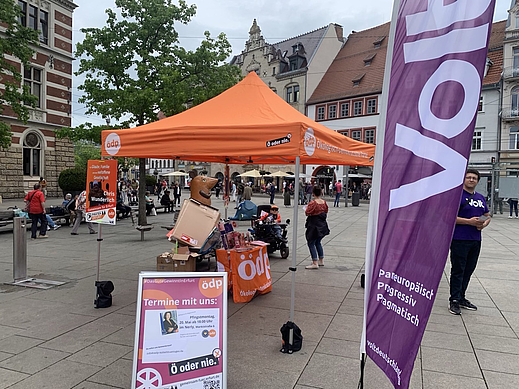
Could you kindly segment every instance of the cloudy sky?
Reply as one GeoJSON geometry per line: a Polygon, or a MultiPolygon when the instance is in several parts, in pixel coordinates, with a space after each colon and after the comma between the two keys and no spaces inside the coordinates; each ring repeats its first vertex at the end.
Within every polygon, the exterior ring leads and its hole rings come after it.
{"type": "MultiPolygon", "coordinates": [[[[256,18],[266,42],[273,43],[325,26],[332,22],[342,25],[346,36],[353,30],[360,31],[389,21],[392,9],[392,0],[304,0],[267,1],[263,0],[250,1],[242,0],[200,0],[192,2],[187,0],[188,4],[197,4],[197,14],[187,26],[181,25],[177,28],[182,45],[188,49],[195,49],[202,39],[204,31],[209,31],[215,38],[221,31],[226,34],[233,48],[233,55],[243,51],[253,19],[256,18]]],[[[82,41],[83,36],[79,29],[86,27],[101,27],[105,25],[106,19],[105,8],[115,8],[115,0],[73,0],[78,6],[74,12],[73,35],[74,42],[82,41]]],[[[76,77],[73,82],[73,126],[89,121],[95,124],[103,124],[104,120],[98,117],[86,116],[84,106],[76,102],[80,94],[76,88],[83,81],[76,77]]],[[[507,18],[510,0],[497,0],[494,20],[499,21],[507,18]]],[[[77,67],[77,61],[74,62],[75,71],[77,67]]]]}

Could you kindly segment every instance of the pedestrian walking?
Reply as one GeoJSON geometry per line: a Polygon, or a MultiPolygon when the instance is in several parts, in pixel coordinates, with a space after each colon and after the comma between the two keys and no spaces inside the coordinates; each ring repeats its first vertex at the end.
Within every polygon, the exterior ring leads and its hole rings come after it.
{"type": "Polygon", "coordinates": [[[243,200],[249,200],[249,202],[252,198],[253,192],[252,193],[251,183],[247,183],[249,184],[245,186],[243,193],[243,200]]]}
{"type": "Polygon", "coordinates": [[[49,238],[46,234],[47,230],[47,222],[45,212],[45,198],[44,194],[41,189],[41,183],[36,183],[33,187],[34,189],[28,193],[24,199],[26,203],[26,209],[28,212],[32,222],[31,227],[31,239],[37,239],[37,227],[39,221],[41,225],[40,228],[39,238],[49,238]]]}
{"type": "Polygon", "coordinates": [[[43,192],[45,199],[47,195],[47,183],[46,179],[43,178],[45,177],[40,177],[40,181],[39,182],[41,191],[43,192]]]}
{"type": "Polygon", "coordinates": [[[341,180],[337,180],[339,181],[335,184],[335,196],[334,207],[339,207],[340,199],[342,192],[342,184],[341,180]]]}
{"type": "Polygon", "coordinates": [[[518,198],[509,198],[508,201],[510,209],[509,214],[509,218],[511,218],[513,217],[513,213],[515,210],[515,218],[518,218],[518,198]]]}
{"type": "Polygon", "coordinates": [[[175,184],[173,195],[174,193],[174,199],[173,206],[180,205],[181,193],[181,189],[180,184],[175,183],[177,184],[175,184]]]}
{"type": "Polygon", "coordinates": [[[290,187],[289,185],[285,185],[283,197],[284,199],[284,206],[286,207],[291,205],[291,198],[290,187]]]}
{"type": "Polygon", "coordinates": [[[314,187],[312,192],[314,199],[306,206],[305,213],[307,217],[305,225],[306,231],[305,235],[311,256],[312,264],[307,266],[306,269],[317,269],[321,266],[324,266],[324,251],[321,242],[322,238],[330,233],[326,219],[327,219],[328,207],[326,201],[321,198],[322,194],[322,189],[316,186],[314,187]]]}
{"type": "MultiPolygon", "coordinates": [[[[79,194],[79,195],[76,201],[76,217],[71,234],[72,235],[78,235],[78,230],[82,220],[85,215],[86,211],[86,189],[79,194]]],[[[91,222],[87,221],[87,225],[91,235],[96,233],[91,222]]]]}
{"type": "Polygon", "coordinates": [[[270,198],[270,204],[274,204],[274,200],[276,188],[274,184],[275,183],[271,183],[270,190],[269,188],[270,198]]]}
{"type": "Polygon", "coordinates": [[[310,203],[312,194],[313,188],[312,184],[309,182],[307,182],[305,188],[306,202],[307,204],[310,203]]]}
{"type": "Polygon", "coordinates": [[[481,230],[490,224],[490,214],[484,196],[474,191],[480,179],[480,173],[475,169],[467,169],[465,176],[463,187],[463,191],[456,221],[453,238],[450,246],[451,256],[450,291],[449,306],[449,312],[455,315],[461,315],[461,308],[475,311],[478,308],[466,298],[466,291],[472,274],[476,268],[481,246],[481,230]]]}

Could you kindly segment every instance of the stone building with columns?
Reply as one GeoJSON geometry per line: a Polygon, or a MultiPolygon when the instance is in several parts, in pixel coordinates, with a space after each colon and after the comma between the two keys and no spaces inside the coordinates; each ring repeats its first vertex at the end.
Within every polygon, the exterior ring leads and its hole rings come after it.
{"type": "MultiPolygon", "coordinates": [[[[72,15],[77,5],[68,0],[16,0],[21,9],[20,24],[39,31],[39,46],[33,47],[34,53],[29,66],[24,66],[14,57],[6,55],[6,59],[15,65],[22,76],[22,82],[30,88],[33,95],[37,97],[37,108],[30,108],[30,116],[27,124],[20,121],[7,106],[0,116],[1,120],[11,125],[12,143],[8,150],[0,149],[0,195],[4,198],[22,198],[42,176],[47,180],[47,195],[51,197],[62,195],[57,182],[61,170],[74,167],[73,144],[67,139],[56,139],[55,130],[65,126],[71,126],[71,102],[73,46],[72,35],[72,15]]],[[[5,26],[0,25],[0,37],[5,31],[5,26]]],[[[0,78],[0,89],[3,88],[0,78]]]]}

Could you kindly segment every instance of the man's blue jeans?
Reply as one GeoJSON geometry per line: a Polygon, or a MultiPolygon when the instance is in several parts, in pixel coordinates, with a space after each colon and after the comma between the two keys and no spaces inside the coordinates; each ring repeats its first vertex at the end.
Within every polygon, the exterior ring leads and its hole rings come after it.
{"type": "Polygon", "coordinates": [[[334,205],[335,208],[335,206],[339,207],[340,197],[341,197],[341,193],[339,192],[340,193],[336,193],[334,205]]]}
{"type": "Polygon", "coordinates": [[[316,261],[319,259],[323,259],[324,257],[323,246],[322,248],[321,242],[322,238],[320,238],[315,240],[309,241],[307,242],[310,252],[312,260],[312,261],[316,261]]]}

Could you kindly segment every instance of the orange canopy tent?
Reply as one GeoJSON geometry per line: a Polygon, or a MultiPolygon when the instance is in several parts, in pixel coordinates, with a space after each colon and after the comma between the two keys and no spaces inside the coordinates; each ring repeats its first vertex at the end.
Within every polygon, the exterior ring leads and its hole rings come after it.
{"type": "MultiPolygon", "coordinates": [[[[372,166],[374,161],[375,146],[354,140],[332,130],[312,120],[299,112],[288,104],[268,87],[255,73],[251,72],[239,83],[216,97],[177,115],[131,129],[115,130],[106,130],[102,132],[102,156],[177,159],[181,160],[235,164],[255,163],[260,164],[295,164],[295,193],[298,193],[300,163],[309,164],[356,165],[372,166]]],[[[296,252],[297,246],[298,204],[296,200],[293,213],[294,233],[292,244],[292,278],[290,320],[294,320],[296,252]]]]}
{"type": "Polygon", "coordinates": [[[132,129],[114,130],[106,130],[102,132],[102,156],[175,159],[236,164],[254,163],[263,164],[288,164],[295,163],[295,157],[300,156],[300,163],[309,164],[373,165],[375,146],[354,140],[332,130],[314,121],[297,111],[271,90],[255,73],[252,72],[239,83],[211,100],[176,115],[132,129]]]}

